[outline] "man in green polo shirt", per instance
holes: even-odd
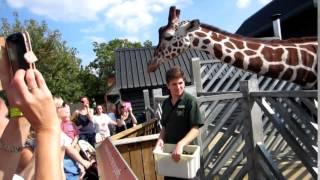
[[[199,127],[203,126],[201,115],[197,101],[195,97],[184,91],[185,86],[184,75],[183,71],[179,67],[175,67],[166,72],[166,80],[167,86],[170,92],[170,96],[166,99],[164,101],[162,105],[162,114],[161,123],[163,127],[160,133],[155,149],[163,149],[164,143],[176,144],[176,146],[172,153],[172,159],[176,161],[180,161],[180,155],[182,154],[184,146],[190,144],[199,134]]]

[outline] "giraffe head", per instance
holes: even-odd
[[[190,47],[190,42],[188,34],[192,31],[199,28],[200,24],[199,20],[185,21],[180,22],[179,17],[181,11],[173,6],[170,8],[168,20],[168,24],[159,28],[159,41],[152,58],[148,65],[148,72],[154,72],[158,68],[160,64],[175,58],[182,53],[188,48]]]

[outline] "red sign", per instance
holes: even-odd
[[[122,157],[118,150],[117,149],[112,143],[109,138],[106,138],[96,149],[96,156],[98,168],[98,171],[100,179],[107,180],[107,179],[114,180],[136,180],[138,179]]]

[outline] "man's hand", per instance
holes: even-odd
[[[179,143],[178,143],[172,153],[171,156],[174,161],[178,162],[180,159],[181,153],[182,155],[184,145],[183,145]]]
[[[159,138],[161,139],[158,139],[155,147],[153,151],[156,152],[162,152],[164,147],[164,143],[163,139]]]

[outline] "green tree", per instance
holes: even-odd
[[[77,51],[73,48],[69,48],[65,42],[61,40],[61,34],[58,30],[50,31],[47,24],[44,20],[40,23],[32,19],[26,20],[22,23],[19,19],[18,15],[14,13],[15,19],[12,25],[8,22],[6,18],[2,18],[0,26],[0,36],[7,36],[10,34],[15,32],[28,31],[30,35],[33,49],[34,52],[39,59],[36,64],[37,69],[42,72],[48,86],[53,94],[61,96],[68,101],[78,100],[79,96],[85,94],[82,81],[81,82],[79,78],[80,72],[80,59],[76,57]]]
[[[115,74],[115,56],[114,51],[119,48],[133,48],[150,47],[152,46],[152,42],[148,40],[144,42],[142,47],[141,42],[131,42],[126,39],[115,39],[105,43],[99,43],[95,42],[93,43],[94,49],[93,49],[96,55],[96,59],[92,62],[90,63],[88,67],[90,70],[95,72],[99,78],[99,82],[98,83],[100,84],[98,89],[103,93],[111,87],[107,87],[107,78],[110,76],[114,76]]]

